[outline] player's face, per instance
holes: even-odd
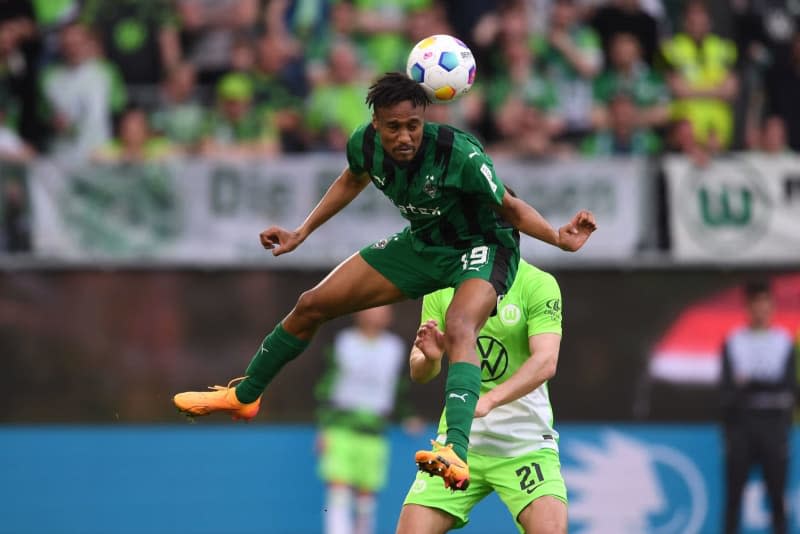
[[[379,133],[382,146],[396,161],[405,162],[411,161],[417,153],[422,141],[424,121],[424,108],[413,104],[409,101],[404,101],[392,106],[376,109],[373,118],[372,124]]]
[[[769,325],[773,310],[773,301],[769,293],[762,293],[750,298],[748,302],[748,314],[749,312],[751,326],[758,328],[763,328]]]

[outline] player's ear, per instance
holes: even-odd
[[[374,129],[375,127],[376,131],[378,127],[378,121],[376,113],[373,112],[372,117],[371,123]]]

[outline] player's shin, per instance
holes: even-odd
[[[453,449],[460,458],[466,461],[469,436],[475,409],[480,393],[481,376],[480,367],[469,362],[456,362],[449,365],[445,394],[445,414],[447,426],[446,444],[453,444]]]
[[[271,381],[286,364],[301,354],[308,345],[309,341],[299,339],[286,331],[279,322],[275,328],[263,341],[246,370],[247,378],[236,387],[236,396],[239,401],[245,404],[253,402],[260,396]]]

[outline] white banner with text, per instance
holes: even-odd
[[[314,156],[252,162],[230,162],[190,159],[143,165],[97,165],[68,169],[41,161],[34,164],[29,175],[29,189],[32,201],[34,252],[40,257],[84,263],[99,260],[188,262],[194,264],[261,264],[272,267],[330,267],[364,246],[395,233],[406,224],[395,207],[377,188],[369,186],[347,207],[321,227],[297,250],[276,260],[261,248],[257,234],[272,224],[294,229],[301,223],[346,164],[342,155]],[[522,255],[534,262],[623,261],[633,256],[641,245],[649,207],[649,176],[644,159],[609,159],[547,164],[534,164],[502,160],[495,161],[499,177],[557,227],[568,221],[580,209],[590,209],[596,214],[600,227],[582,251],[572,255],[523,235]]]
[[[793,155],[768,155],[747,153],[734,155],[714,160],[706,166],[700,168],[684,158],[669,158],[665,161],[673,255],[676,260],[690,262],[752,263],[800,261],[800,157]]]

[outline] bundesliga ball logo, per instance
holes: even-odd
[[[476,72],[476,66],[473,54],[467,46],[460,40],[449,35],[433,35],[422,40],[414,47],[409,55],[407,65],[407,75],[421,85],[431,100],[435,103],[450,102],[469,91],[474,81]]]

